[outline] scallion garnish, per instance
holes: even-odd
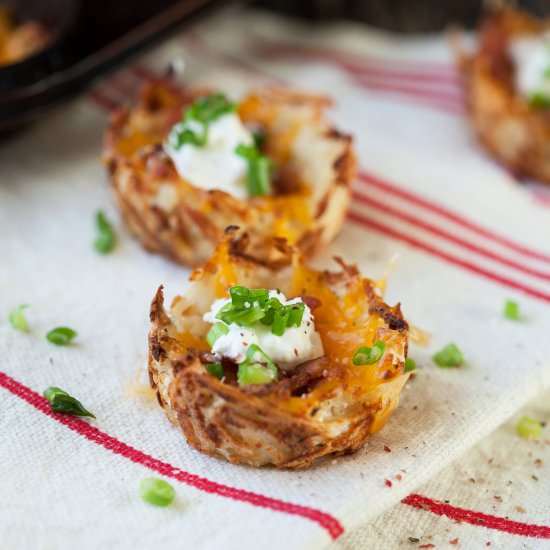
[[[116,235],[114,230],[103,211],[99,210],[96,214],[97,237],[94,242],[94,246],[97,251],[102,254],[107,254],[114,248],[116,241]]]
[[[242,326],[250,326],[260,321],[266,326],[270,326],[274,335],[282,336],[287,328],[300,327],[305,309],[305,304],[299,302],[291,304],[284,305],[275,297],[269,297],[269,291],[265,289],[249,289],[243,286],[234,286],[229,289],[231,301],[226,303],[215,316],[228,325],[232,323]]]
[[[457,367],[461,366],[464,362],[464,358],[462,353],[460,349],[454,343],[450,343],[435,354],[432,359],[439,367],[446,368],[450,368]]]
[[[404,371],[405,373],[410,372],[416,370],[416,362],[414,359],[410,358],[406,358],[404,365]]]
[[[177,151],[185,144],[190,144],[199,147],[206,145],[208,138],[208,125],[215,120],[220,117],[235,110],[236,106],[233,102],[229,101],[225,95],[221,93],[218,93],[200,98],[193,103],[183,114],[181,121],[173,126],[168,138],[169,145]]]
[[[364,346],[358,348],[355,353],[352,359],[353,364],[356,365],[374,364],[380,360],[384,354],[386,349],[386,344],[381,341],[377,341],[372,347]]]
[[[64,391],[57,387],[48,387],[43,393],[44,397],[49,401],[51,410],[57,413],[66,414],[76,416],[87,416],[95,418],[94,414],[85,409],[81,402]]]
[[[516,426],[516,430],[519,436],[526,438],[537,439],[540,437],[542,430],[543,425],[539,421],[528,416],[522,416],[519,420]]]
[[[10,323],[13,328],[19,331],[24,332],[29,332],[29,326],[26,318],[24,314],[24,310],[29,306],[25,304],[22,304],[13,309],[9,314],[8,318]]]
[[[252,197],[266,195],[270,193],[271,189],[271,173],[273,168],[273,164],[271,160],[260,152],[256,145],[247,145],[241,144],[236,147],[235,152],[247,160],[248,164],[247,181],[248,194]]]
[[[229,328],[225,324],[221,322],[216,322],[210,329],[206,337],[208,344],[212,347],[219,337],[223,336],[229,332]]]
[[[165,481],[157,478],[147,478],[140,481],[140,493],[143,500],[155,506],[166,507],[172,503],[175,497],[175,491],[171,485]]]
[[[235,103],[230,101],[223,93],[216,93],[211,95],[199,98],[185,111],[184,118],[186,120],[194,120],[204,124],[208,124],[228,113],[235,111],[236,105]]]
[[[506,318],[516,321],[520,319],[519,309],[519,305],[517,302],[510,300],[506,300],[504,307],[503,313]]]
[[[534,92],[529,95],[528,99],[529,103],[533,108],[542,109],[550,108],[550,95],[542,92]]]
[[[209,374],[218,378],[222,378],[224,375],[224,369],[221,363],[216,362],[214,363],[207,364],[206,363],[205,368]]]
[[[56,345],[61,346],[68,346],[71,342],[77,335],[77,332],[70,328],[66,327],[56,327],[47,333],[46,336],[47,340]]]
[[[247,352],[245,361],[239,364],[237,378],[239,385],[262,384],[269,383],[277,380],[278,373],[276,365],[273,362],[257,344],[251,344]],[[260,360],[256,359],[259,354]]]

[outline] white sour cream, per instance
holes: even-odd
[[[243,199],[248,196],[246,184],[246,178],[248,166],[246,159],[236,154],[234,149],[241,144],[249,145],[253,143],[253,135],[245,128],[236,112],[225,114],[208,125],[208,133],[207,142],[203,148],[190,144],[185,144],[178,150],[174,149],[169,143],[165,144],[165,150],[172,160],[180,176],[187,181],[196,186],[206,189],[215,189],[224,191],[239,199]],[[187,127],[201,134],[202,126],[194,121],[178,123],[181,128]]]
[[[550,33],[545,34],[537,37],[525,37],[514,39],[510,45],[510,53],[515,65],[515,77],[516,87],[522,96],[528,98],[534,94],[540,94],[550,99],[550,76],[548,73],[550,69]]]
[[[212,347],[212,353],[217,356],[230,358],[239,364],[245,360],[247,351],[251,344],[257,344],[265,353],[279,368],[286,370],[304,362],[323,356],[324,352],[320,336],[316,330],[310,308],[305,305],[301,326],[287,328],[281,337],[271,333],[271,326],[266,326],[259,322],[250,327],[242,327],[234,323],[226,325],[229,329],[228,333],[219,337]],[[203,316],[204,321],[213,324],[221,321],[215,316],[223,306],[231,301],[231,298],[216,300],[212,305],[210,311]],[[268,296],[277,298],[284,305],[294,304],[303,302],[299,297],[289,300],[281,293],[271,290]],[[254,360],[261,360],[258,353]]]

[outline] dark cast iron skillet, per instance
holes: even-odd
[[[182,24],[191,21],[213,8],[225,4],[218,0],[0,0],[0,4],[12,10],[18,22],[34,20],[42,23],[53,37],[50,43],[41,51],[17,63],[0,67],[0,132],[4,133],[38,117],[52,107],[84,90],[92,80],[112,69]]]

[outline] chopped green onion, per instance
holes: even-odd
[[[372,348],[367,346],[363,346],[357,349],[352,359],[353,364],[356,365],[374,364],[380,360],[384,354],[386,349],[386,344],[381,341],[377,341]]]
[[[61,346],[68,346],[71,342],[77,335],[77,332],[67,327],[56,327],[47,333],[46,336],[47,340],[56,345]]]
[[[147,478],[140,481],[140,492],[142,499],[150,504],[161,507],[167,507],[172,503],[175,497],[175,491],[171,485],[165,481],[157,478]]]
[[[289,318],[289,311],[286,307],[279,309],[275,310],[273,322],[271,326],[272,333],[278,336],[282,336],[287,326]]]
[[[102,210],[96,212],[96,223],[98,234],[96,239],[94,242],[94,246],[97,251],[102,254],[107,254],[114,248],[116,241],[116,236],[112,226]]]
[[[433,357],[433,361],[440,367],[446,368],[459,367],[464,363],[464,359],[463,355],[461,351],[454,343],[450,343],[439,351]]]
[[[218,378],[222,378],[224,375],[224,370],[222,365],[223,364],[215,362],[217,363],[213,363],[207,364],[206,363],[205,368],[209,374]]]
[[[250,293],[249,289],[243,286],[234,286],[229,289],[232,303],[235,306],[239,306],[244,305],[244,303],[248,301]]]
[[[271,190],[271,186],[270,182],[273,165],[272,161],[267,157],[261,154],[256,145],[247,145],[241,144],[236,147],[235,152],[246,159],[248,163],[247,184],[249,196],[260,196],[269,194]]]
[[[94,414],[85,409],[81,402],[64,391],[57,387],[48,387],[43,393],[44,397],[49,401],[51,410],[57,413],[66,414],[76,416],[87,416],[95,418]]]
[[[236,107],[235,103],[230,101],[223,93],[216,93],[211,95],[199,98],[187,109],[184,115],[184,120],[194,120],[204,124],[208,124],[228,113],[235,111]]]
[[[519,308],[519,304],[517,302],[510,300],[506,300],[504,307],[504,311],[503,312],[505,317],[511,320],[520,320]]]
[[[362,365],[366,364],[370,356],[371,348],[366,346],[362,346],[357,349],[353,356],[352,361],[354,365]]]
[[[247,352],[245,361],[239,364],[237,378],[239,385],[260,384],[269,383],[277,380],[278,373],[276,365],[273,362],[257,344],[251,344]],[[263,362],[258,361],[255,357],[259,354]]]
[[[229,101],[225,95],[218,93],[197,99],[184,113],[182,117],[182,121],[174,125],[171,130],[168,139],[169,145],[177,151],[185,144],[190,144],[199,147],[206,145],[208,138],[208,125],[215,120],[223,115],[234,111],[236,107],[234,103]]]
[[[524,438],[538,439],[540,437],[542,430],[542,425],[539,421],[528,416],[524,416],[519,419],[516,428],[518,435]]]
[[[269,298],[269,291],[266,289],[250,289],[248,292],[249,301],[252,303],[257,302],[262,308],[266,306]]]
[[[206,338],[208,343],[211,348],[219,337],[223,336],[229,332],[229,328],[225,324],[221,322],[216,322],[210,329],[208,333]]]
[[[168,143],[173,149],[178,150],[185,144],[190,144],[199,147],[206,145],[208,135],[207,131],[207,127],[203,125],[200,133],[180,122],[173,126],[168,137]]]
[[[405,373],[410,372],[416,370],[416,362],[414,359],[410,358],[406,358],[404,365],[404,371]]]
[[[291,304],[289,311],[289,315],[287,325],[289,327],[299,327],[301,324],[305,308],[305,303],[297,303],[292,305]]]
[[[26,318],[24,314],[24,310],[29,306],[26,304],[22,304],[13,309],[9,314],[9,322],[13,328],[22,332],[29,332],[29,326]]]
[[[533,108],[542,109],[550,108],[550,95],[542,92],[534,92],[530,94],[528,99],[529,103]]]

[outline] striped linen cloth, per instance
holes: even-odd
[[[5,548],[170,548],[183,544],[189,548],[312,548],[355,543],[367,524],[400,502],[476,526],[476,516],[447,509],[415,490],[483,439],[550,383],[550,340],[544,336],[550,321],[550,218],[539,193],[515,181],[478,150],[464,117],[458,81],[444,37],[401,39],[348,24],[314,30],[258,13],[225,12],[172,39],[136,63],[97,85],[90,93],[0,146],[0,221],[2,225],[0,299],[4,314],[20,303],[29,303],[30,334],[17,333],[4,321],[0,326],[0,423],[4,497],[0,510],[0,540]],[[146,364],[147,305],[160,282],[171,296],[184,288],[188,271],[144,252],[127,234],[117,216],[99,160],[100,139],[110,111],[133,98],[143,79],[162,73],[170,59],[184,55],[186,81],[220,87],[237,96],[250,88],[276,82],[329,95],[337,100],[330,117],[355,135],[361,165],[347,222],[339,238],[315,263],[327,267],[335,253],[355,263],[373,279],[381,276],[394,256],[399,259],[386,296],[390,304],[401,300],[406,317],[433,334],[429,348],[411,347],[420,372],[403,392],[402,403],[385,429],[355,455],[328,461],[304,472],[256,470],[223,463],[191,450],[154,401],[133,391],[137,374]],[[81,399],[98,419],[90,421],[52,414],[40,393],[49,385],[59,386]],[[138,481],[152,475],[166,478],[177,490],[176,503],[169,509],[154,509],[139,499]],[[92,250],[94,212],[101,207],[116,221],[119,242],[115,253],[101,258]],[[429,359],[435,351],[452,340],[462,348],[468,362],[462,369],[438,369]],[[550,517],[535,513],[519,520],[532,548],[550,538]],[[77,329],[79,338],[68,348],[53,347],[43,335],[58,324]],[[519,301],[524,320],[515,324],[501,315],[505,299]],[[512,513],[490,510],[494,522],[506,526]]]

